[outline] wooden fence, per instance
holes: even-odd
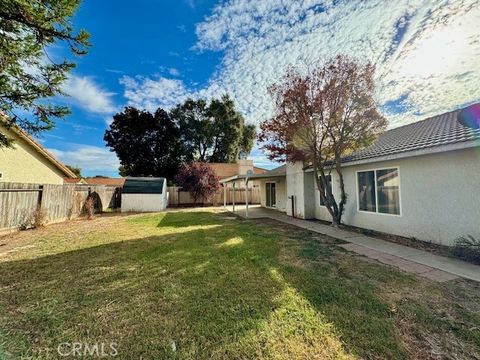
[[[58,185],[44,184],[4,183],[0,182],[0,231],[4,230],[28,227],[36,213],[41,213],[47,223],[58,222],[77,217],[81,215],[86,200],[89,196],[95,199],[95,209],[104,211],[108,208],[114,208],[120,206],[120,192],[116,187],[110,186],[99,186],[70,184]]]
[[[168,187],[169,197],[169,206],[175,207],[177,206],[194,205],[194,202],[189,193],[184,191],[182,191],[180,187],[171,186],[173,187]],[[197,203],[197,205],[224,205],[224,190],[223,188],[215,194],[209,201]],[[259,186],[254,188],[249,188],[248,193],[248,200],[249,204],[260,204],[260,190]],[[245,188],[235,188],[235,204],[245,204],[246,191]],[[227,186],[226,193],[226,204],[232,204],[233,200],[233,188]]]

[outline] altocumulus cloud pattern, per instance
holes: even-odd
[[[272,110],[267,87],[278,79],[289,65],[306,67],[340,52],[374,62],[377,66],[378,99],[392,127],[408,123],[480,100],[478,84],[480,77],[480,1],[467,0],[447,1],[401,0],[389,1],[362,1],[358,0],[330,1],[231,0],[219,3],[205,19],[195,27],[198,40],[193,49],[200,52],[209,51],[222,52],[222,61],[205,88],[190,88],[181,80],[162,77],[123,77],[121,81],[125,88],[124,95],[131,105],[152,109],[158,106],[169,107],[189,96],[217,96],[223,92],[231,93],[241,110],[251,122],[257,123],[269,115]]]

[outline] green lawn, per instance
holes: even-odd
[[[57,347],[64,342],[90,344],[115,342],[119,359],[289,359],[370,358],[374,359],[433,358],[480,358],[480,286],[474,282],[459,281],[440,284],[406,274],[347,252],[337,246],[334,239],[271,221],[239,220],[222,213],[206,210],[134,216],[109,215],[90,221],[77,221],[19,233],[0,239],[0,309],[0,358],[58,358]]]

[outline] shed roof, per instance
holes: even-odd
[[[166,182],[166,178],[142,177],[128,177],[125,181],[122,192],[124,194],[162,194],[163,192],[164,183]]]

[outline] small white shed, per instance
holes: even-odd
[[[143,177],[127,177],[122,190],[121,207],[121,212],[155,212],[165,210],[168,204],[167,180],[165,178]]]

